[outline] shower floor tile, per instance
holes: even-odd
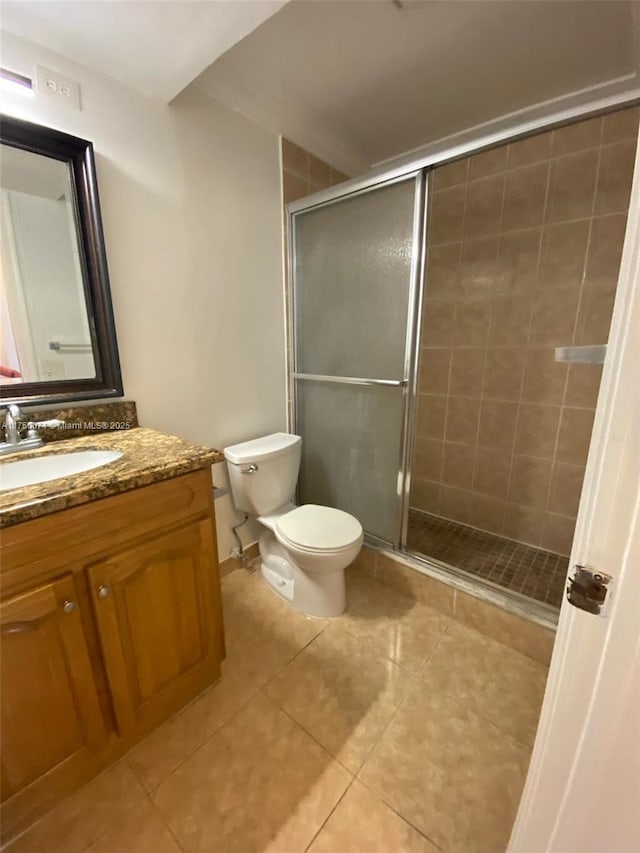
[[[552,606],[559,610],[564,590],[569,558],[480,530],[428,513],[410,510],[407,543],[408,549],[437,560],[501,587]]]

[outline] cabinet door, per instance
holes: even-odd
[[[0,606],[1,666],[2,794],[3,801],[25,788],[45,774],[68,773],[70,763],[83,761],[87,751],[95,750],[106,741],[107,734],[99,703],[72,577],[66,576],[2,602]]]
[[[146,729],[169,715],[219,675],[220,651],[219,635],[214,624],[214,600],[212,596],[212,579],[215,568],[214,542],[211,531],[209,520],[190,524],[152,539],[89,567],[90,582],[100,636],[120,734]]]

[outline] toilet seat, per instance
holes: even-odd
[[[361,540],[363,533],[362,527],[355,517],[341,510],[312,504],[308,504],[296,508],[279,517],[274,523],[274,532],[278,540],[286,547],[309,553],[335,553],[348,549]]]

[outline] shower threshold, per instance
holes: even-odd
[[[539,602],[558,611],[562,600],[568,567],[568,557],[557,554],[493,534],[435,515],[410,509],[407,537],[407,550],[419,557],[434,560],[486,585],[521,597]]]

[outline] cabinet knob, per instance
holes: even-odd
[[[76,607],[76,603],[71,600],[65,600],[62,609],[65,614],[69,614],[74,611]]]
[[[111,591],[110,587],[107,585],[101,585],[98,589],[97,594],[99,598],[105,598],[109,596]]]

